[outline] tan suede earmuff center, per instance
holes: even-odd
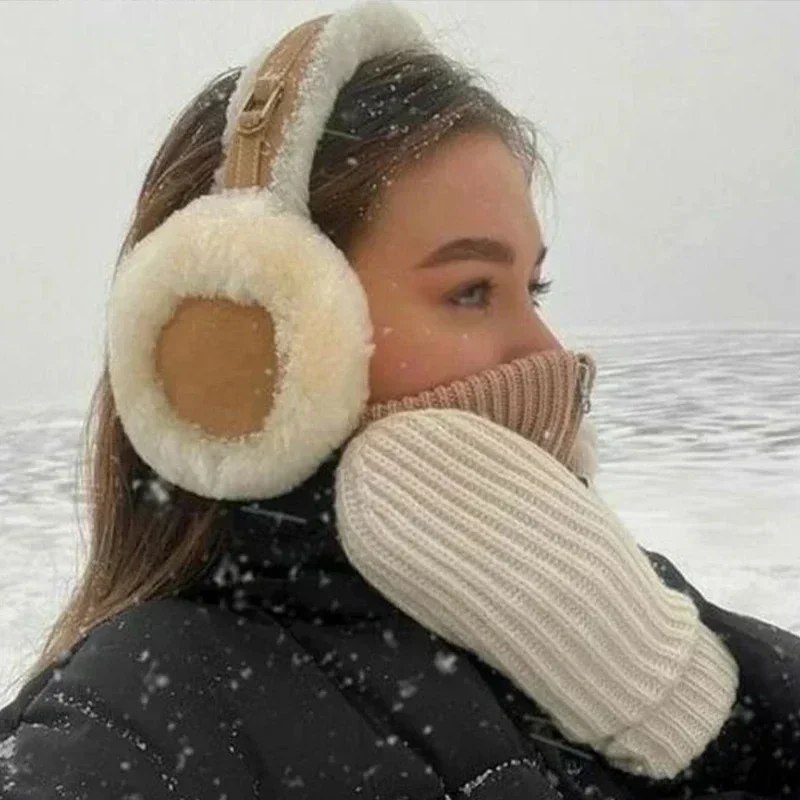
[[[261,431],[272,406],[279,376],[276,358],[274,325],[269,314],[259,305],[241,305],[225,299],[184,298],[163,330],[156,348],[156,369],[168,399],[184,420],[201,426],[207,433],[227,438]]]

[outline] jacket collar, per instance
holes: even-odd
[[[249,502],[230,502],[225,506],[222,555],[214,561],[191,590],[214,604],[229,607],[245,615],[264,612],[284,622],[300,619],[322,625],[382,618],[397,614],[396,609],[365,581],[348,561],[336,534],[334,500],[335,474],[343,449],[339,448],[327,459],[312,477],[289,493],[276,498]]]

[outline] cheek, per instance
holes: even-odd
[[[416,393],[490,367],[496,362],[493,344],[475,333],[469,333],[443,326],[440,320],[417,317],[394,321],[394,325],[385,322],[376,324],[374,339],[376,347],[370,365],[371,402],[380,402]]]
[[[498,344],[491,335],[491,326],[480,324],[469,313],[443,308],[439,297],[434,291],[424,292],[384,270],[367,270],[360,275],[368,297],[375,349],[370,364],[370,403],[382,402],[413,394],[494,366],[499,360]]]
[[[427,339],[412,329],[402,329],[395,326],[376,327],[374,340],[376,346],[370,365],[370,385],[373,402],[380,402],[414,393],[430,386],[436,375],[440,356],[437,350],[438,340],[432,336]]]

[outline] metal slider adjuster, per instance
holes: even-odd
[[[244,135],[251,135],[259,131],[268,116],[277,104],[281,102],[284,94],[284,87],[271,75],[267,73],[258,78],[246,107],[240,114],[237,128],[238,132]]]

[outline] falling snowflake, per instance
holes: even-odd
[[[458,657],[455,653],[442,651],[437,651],[434,661],[436,668],[443,674],[453,674],[456,670],[456,662]]]

